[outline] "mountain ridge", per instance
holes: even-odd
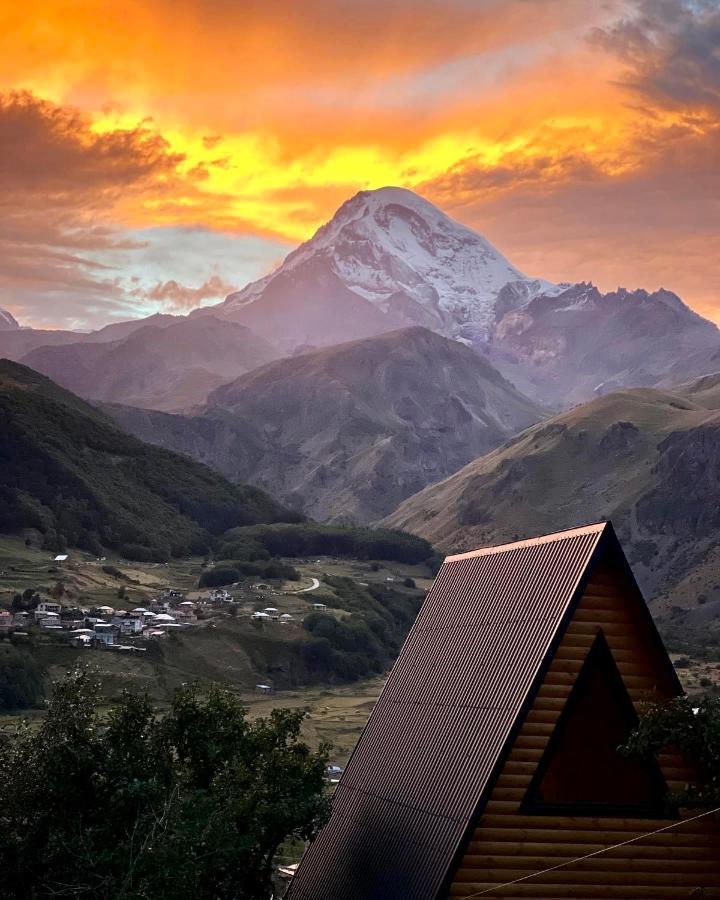
[[[359,192],[340,206],[332,218],[285,258],[279,269],[227,297],[219,307],[211,307],[215,314],[244,322],[250,308],[267,304],[266,293],[275,282],[307,267],[324,266],[347,291],[368,302],[397,326],[421,324],[449,337],[468,337],[477,331],[486,337],[493,317],[493,305],[499,291],[508,283],[523,285],[528,295],[556,289],[549,281],[528,278],[516,268],[482,235],[455,221],[423,197],[407,189],[392,186]],[[299,296],[285,304],[288,311],[301,302]],[[352,333],[347,331],[345,339],[352,339]],[[322,338],[318,344],[332,343]]]
[[[517,391],[488,361],[464,345],[417,326],[269,362],[213,392],[199,419],[163,418],[121,409],[109,410],[122,424],[140,436],[176,448],[212,464],[228,477],[273,487],[273,493],[285,503],[323,520],[369,522],[387,513],[416,487],[441,478],[475,455],[475,449],[496,446],[522,426],[541,417],[545,411]]]
[[[668,289],[599,291],[592,283],[560,284],[526,276],[480,234],[454,220],[424,198],[405,188],[389,187],[360,192],[345,202],[310,239],[291,252],[274,272],[228,296],[223,304],[208,309],[215,315],[246,324],[260,333],[277,334],[286,352],[332,344],[416,324],[468,344],[487,356],[519,389],[545,405],[565,407],[620,387],[673,384],[704,373],[720,352],[720,330],[689,307]]]
[[[168,411],[188,410],[203,404],[210,393],[222,383],[278,357],[281,353],[267,341],[238,323],[221,321],[211,316],[195,319],[179,318],[172,321],[157,321],[153,316],[139,327],[121,332],[116,340],[81,342],[33,349],[21,359],[23,363],[45,374],[71,391],[93,401],[113,402]]]
[[[212,536],[239,525],[298,519],[259,489],[231,483],[215,472],[183,456],[146,444],[120,429],[107,415],[28,367],[6,360],[0,360],[0,466],[3,476],[0,486],[0,531],[16,533],[28,528],[41,533],[48,550],[74,546],[100,555],[106,546],[132,558],[161,559],[207,548]]]
[[[720,617],[720,583],[715,575],[720,558],[720,400],[720,375],[713,374],[668,392],[650,388],[630,389],[609,394],[526,429],[494,451],[475,460],[456,473],[405,501],[382,523],[408,530],[436,543],[446,550],[461,551],[611,518],[626,545],[641,586],[654,601],[654,613],[678,626]],[[698,610],[698,595],[705,597]]]

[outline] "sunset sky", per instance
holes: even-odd
[[[216,300],[269,270],[357,190],[396,183],[416,190],[487,237],[524,272],[558,281],[592,280],[603,288],[671,288],[702,313],[720,322],[720,0],[352,0],[121,0],[49,0],[21,3],[0,0],[0,304],[26,325],[87,328],[160,310],[177,313]]]

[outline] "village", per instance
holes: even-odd
[[[174,631],[191,629],[195,627],[214,627],[217,616],[223,613],[261,623],[265,622],[287,625],[296,621],[298,615],[311,609],[321,611],[328,609],[326,603],[293,604],[294,612],[282,611],[275,605],[260,606],[271,596],[289,598],[318,589],[320,581],[314,577],[312,586],[296,591],[285,591],[264,583],[249,586],[237,585],[233,591],[218,587],[189,600],[182,591],[170,587],[162,589],[147,605],[126,609],[105,604],[72,608],[51,600],[40,600],[32,610],[0,610],[0,636],[12,635],[16,642],[36,632],[59,636],[75,647],[131,653],[147,651],[147,641],[165,638]]]

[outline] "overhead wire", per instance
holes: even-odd
[[[629,845],[658,834],[670,831],[675,828],[698,820],[714,814],[720,813],[720,806],[686,819],[682,819],[654,830],[575,858],[535,872],[502,884],[492,886],[481,891],[464,896],[462,900],[472,900],[504,889],[553,872]]]

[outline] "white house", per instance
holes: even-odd
[[[134,615],[126,613],[117,613],[111,617],[111,624],[119,628],[122,634],[139,634],[143,632],[144,620],[142,616]]]
[[[57,616],[59,616],[62,609],[61,604],[49,601],[41,601],[34,611],[34,617],[36,622],[39,622],[50,614]]]

